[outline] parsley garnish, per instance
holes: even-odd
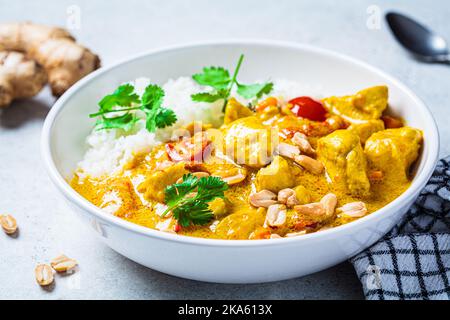
[[[216,198],[224,198],[224,193],[228,188],[227,183],[218,177],[211,176],[198,178],[189,173],[183,176],[183,181],[166,187],[165,192],[165,201],[168,208],[162,215],[163,217],[171,210],[173,215],[180,225],[184,227],[191,225],[202,225],[207,224],[213,217],[213,213],[207,204]]]
[[[149,132],[153,132],[158,128],[162,128],[173,125],[177,119],[173,110],[162,107],[164,92],[162,88],[156,85],[148,85],[141,97],[135,93],[135,89],[133,85],[129,84],[125,84],[120,86],[111,94],[104,97],[99,103],[99,112],[88,115],[92,118],[100,116],[96,123],[97,130],[117,128],[123,129],[127,131],[131,130],[139,120],[134,111],[140,110],[146,115],[146,128]],[[113,116],[106,116],[112,113],[118,114]]]
[[[222,111],[224,111],[232,89],[235,84],[237,85],[237,93],[247,99],[259,99],[263,94],[267,94],[271,92],[274,84],[270,82],[264,83],[258,83],[247,85],[238,83],[237,76],[243,60],[244,56],[245,55],[241,54],[233,75],[230,79],[229,71],[221,67],[216,67],[212,66],[203,68],[203,73],[195,74],[191,77],[200,85],[212,87],[212,92],[203,92],[191,95],[192,100],[198,102],[206,102],[211,103],[223,98],[224,102]]]

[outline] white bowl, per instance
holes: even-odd
[[[417,96],[397,80],[362,62],[336,53],[304,45],[266,41],[226,41],[173,47],[149,52],[97,71],[80,81],[67,91],[54,105],[45,122],[42,135],[42,155],[52,181],[83,220],[88,223],[103,241],[113,249],[138,263],[165,273],[195,280],[226,283],[258,283],[292,278],[315,272],[330,267],[351,257],[373,244],[394,226],[411,205],[431,175],[438,157],[438,133],[436,125],[429,110]],[[417,172],[410,188],[398,198],[378,211],[356,221],[339,227],[298,237],[267,240],[218,240],[179,236],[150,229],[128,222],[102,211],[75,192],[67,182],[86,150],[85,139],[93,125],[93,120],[87,116],[97,108],[96,104],[102,96],[116,88],[119,84],[145,75],[161,85],[170,78],[193,74],[204,66],[217,65],[233,68],[240,53],[245,53],[245,60],[239,78],[248,81],[271,78],[284,78],[307,83],[313,87],[322,88],[325,95],[353,93],[360,89],[374,85],[385,84],[389,87],[389,104],[394,113],[404,118],[409,125],[422,129],[424,134],[424,147],[416,168]]]

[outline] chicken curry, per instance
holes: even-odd
[[[387,86],[376,86],[360,91],[353,95],[326,98],[319,101],[306,97],[299,97],[284,103],[274,97],[263,99],[250,108],[230,97],[226,105],[223,124],[220,128],[213,128],[210,124],[194,122],[176,131],[172,140],[156,147],[149,153],[136,155],[118,174],[101,178],[73,176],[71,186],[89,201],[106,211],[128,221],[153,229],[195,237],[222,239],[268,239],[297,236],[345,224],[378,210],[399,196],[409,187],[411,180],[410,167],[418,158],[422,143],[422,131],[404,125],[403,120],[386,115],[388,92]]]

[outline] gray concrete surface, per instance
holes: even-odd
[[[84,1],[78,0],[50,1],[0,0],[0,22],[28,20],[64,26],[74,3],[81,12],[81,28],[73,31],[80,41],[100,54],[105,66],[138,52],[157,47],[191,41],[233,38],[262,38],[303,42],[342,52],[366,61],[399,78],[425,100],[435,115],[441,134],[441,155],[450,154],[448,103],[450,92],[450,65],[426,65],[412,60],[393,40],[384,23],[378,28],[370,13],[394,9],[414,15],[450,39],[450,25],[447,21],[450,11],[450,3],[446,1],[286,1],[245,0],[213,1]],[[224,285],[203,283],[176,278],[142,267],[116,253],[96,240],[91,233],[70,211],[47,177],[40,159],[39,140],[42,123],[54,100],[47,90],[33,100],[20,102],[0,113],[0,213],[9,212],[17,217],[21,232],[17,238],[11,238],[0,232],[0,299],[167,299],[199,298],[248,299],[282,298],[293,299],[356,299],[363,298],[361,288],[351,265],[346,263],[316,274],[293,280],[259,285]],[[34,281],[33,269],[36,263],[46,261],[62,252],[78,259],[81,268],[69,277],[58,277],[53,290],[42,290]]]

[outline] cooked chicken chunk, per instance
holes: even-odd
[[[351,131],[347,130],[338,130],[318,140],[318,147],[317,149],[318,159],[325,165],[327,173],[333,182],[339,184],[345,183],[349,191],[354,195],[367,195],[370,188],[370,184],[366,172],[366,161],[364,153],[357,135]]]
[[[272,132],[271,128],[262,124],[261,120],[254,116],[242,118],[235,121],[230,124],[225,132],[224,142],[227,155],[231,155],[237,164],[244,164],[248,166],[258,168],[262,167],[270,162],[274,151],[275,143],[278,139],[276,131]]]
[[[255,209],[244,209],[229,215],[222,219],[216,228],[215,232],[220,238],[227,239],[247,239],[254,230],[258,227],[263,225],[265,217],[261,212]]]
[[[254,113],[247,107],[238,102],[236,99],[232,98],[227,102],[224,118],[224,123],[225,125],[229,124],[234,121],[241,118],[248,117],[254,115]]]
[[[268,190],[276,193],[281,190],[286,188],[290,188],[295,186],[295,180],[292,174],[290,166],[287,160],[280,156],[276,156],[271,163],[271,164],[266,167],[259,170],[256,176],[256,186],[258,191],[263,190]]]
[[[386,86],[375,86],[360,91],[353,95],[338,97],[335,96],[323,99],[323,103],[326,109],[331,113],[336,114],[351,122],[358,122],[361,120],[365,120],[378,119],[387,106],[388,94],[388,90]]]
[[[370,166],[374,168],[382,171],[386,174],[392,174],[404,179],[408,178],[410,165],[417,159],[422,141],[422,134],[420,130],[409,127],[401,127],[403,128],[389,129],[375,133],[366,141],[366,142],[364,151],[367,157]]]
[[[138,191],[144,194],[144,196],[147,200],[151,200],[162,203],[164,202],[165,194],[164,192],[166,187],[173,184],[177,182],[178,179],[188,172],[185,168],[184,163],[180,162],[164,169],[159,171],[156,171],[148,175],[146,179],[137,187]]]
[[[375,120],[370,120],[359,123],[355,123],[349,126],[348,129],[353,131],[354,132],[359,136],[361,143],[365,143],[370,136],[374,133],[379,131],[384,130],[384,123],[382,120],[374,119]]]
[[[214,214],[215,218],[220,218],[226,215],[228,211],[228,204],[226,200],[222,198],[216,198],[208,204],[209,208],[212,212]]]

